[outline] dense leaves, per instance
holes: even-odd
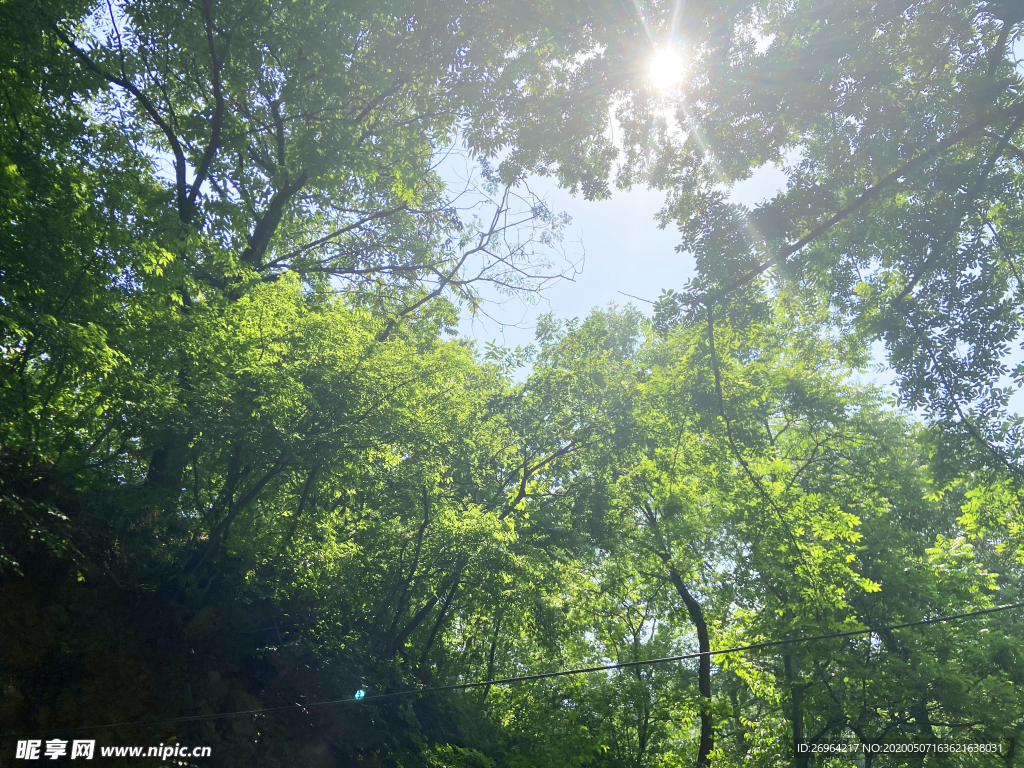
[[[1023,613],[896,630],[877,628],[1021,600],[1022,508],[1016,420],[1007,416],[1011,349],[1019,329],[1020,76],[1011,59],[1022,15],[1012,3],[791,4],[477,3],[216,3],[0,3],[0,685],[1,762],[20,738],[58,738],[93,725],[99,744],[210,744],[216,765],[562,766],[833,764],[800,748],[846,738],[869,744],[999,743],[1003,754],[930,754],[927,765],[1013,765],[1024,725]],[[665,295],[651,318],[613,306],[573,320],[544,317],[528,349],[477,348],[454,336],[459,311],[479,312],[491,289],[528,298],[555,276],[560,218],[524,191],[526,174],[546,174],[591,199],[608,195],[608,184],[645,182],[669,190],[663,221],[677,224],[699,276]],[[358,703],[353,696],[480,681],[867,628],[875,632],[683,662]],[[726,202],[726,186],[773,160],[788,163],[789,186],[753,212]],[[440,180],[439,158],[457,143],[484,158],[472,206]],[[911,415],[857,380],[874,340],[883,340]],[[684,47],[690,73],[675,93],[652,89],[645,72],[652,48]],[[861,754],[862,765],[921,765],[920,754]]]

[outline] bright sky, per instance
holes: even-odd
[[[693,274],[693,257],[674,251],[679,239],[674,229],[660,230],[654,218],[662,206],[663,194],[642,188],[613,193],[611,199],[593,203],[572,196],[547,179],[533,179],[530,189],[543,198],[554,211],[566,211],[572,218],[564,243],[567,256],[585,255],[582,271],[573,282],[563,281],[548,288],[539,304],[528,306],[517,300],[487,309],[492,318],[464,318],[460,326],[461,334],[482,344],[490,340],[509,347],[532,343],[537,317],[549,311],[561,317],[583,317],[593,308],[614,302],[621,305],[630,303],[647,313],[651,306],[624,294],[654,301],[664,288],[680,288]],[[782,169],[766,165],[732,189],[731,199],[752,208],[784,187],[786,179]],[[871,369],[858,377],[863,383],[872,382],[895,394],[891,371]],[[466,178],[471,166],[462,157],[441,172],[451,184]],[[1020,70],[1024,71],[1024,39],[1013,42],[1013,52]],[[1024,413],[1024,389],[1011,399],[1011,410]],[[874,345],[876,368],[884,361],[884,348],[880,342]],[[1018,349],[1009,360],[1012,365],[1024,359],[1024,351]]]
[[[531,342],[537,317],[549,311],[563,317],[585,316],[592,308],[613,302],[623,305],[631,302],[645,311],[650,305],[622,295],[621,291],[653,302],[664,288],[678,288],[693,275],[693,258],[674,251],[679,238],[675,231],[658,229],[654,216],[662,205],[663,193],[642,189],[615,193],[609,201],[589,202],[560,190],[550,180],[538,179],[531,182],[531,189],[545,200],[553,211],[569,213],[573,221],[565,230],[562,246],[568,259],[583,257],[582,270],[573,281],[562,280],[548,287],[540,301],[532,307],[514,299],[502,306],[487,309],[494,319],[464,320],[462,330],[465,335],[481,342],[494,340],[509,346],[524,345]]]
[[[674,228],[659,229],[655,217],[663,203],[663,193],[642,188],[614,192],[609,200],[592,202],[573,196],[548,179],[532,179],[530,189],[545,200],[552,210],[568,212],[573,221],[565,232],[564,249],[569,259],[584,254],[582,271],[573,281],[563,280],[547,288],[538,304],[528,305],[517,299],[486,308],[490,317],[464,318],[460,326],[461,334],[482,344],[492,341],[506,347],[525,346],[533,341],[537,318],[550,311],[560,317],[584,317],[595,307],[632,304],[648,315],[651,306],[638,298],[654,301],[664,288],[680,289],[693,274],[693,257],[674,251],[680,239]],[[735,185],[729,199],[752,208],[785,187],[786,177],[781,169],[770,165],[757,169],[750,178]],[[472,168],[463,158],[450,161],[442,174],[456,189]],[[890,372],[871,369],[857,377],[864,383],[872,382],[895,394]],[[875,360],[884,361],[884,348],[876,344]]]
[[[675,251],[680,238],[674,228],[659,229],[654,218],[664,202],[664,194],[643,188],[615,192],[609,200],[590,202],[559,189],[552,180],[536,178],[530,181],[530,191],[542,198],[554,212],[568,212],[573,222],[565,231],[563,244],[568,260],[581,261],[582,269],[572,280],[563,280],[549,287],[536,305],[525,305],[517,299],[487,310],[490,318],[465,319],[460,328],[463,334],[480,342],[495,341],[510,347],[531,343],[538,315],[552,311],[563,317],[583,317],[594,307],[630,303],[646,311],[664,289],[680,289],[693,274],[693,258]],[[734,188],[730,199],[752,208],[784,187],[787,178],[779,167],[765,166]],[[649,76],[654,87],[669,96],[685,75],[685,61],[678,51],[666,47],[652,53]],[[460,182],[475,176],[471,163],[463,155],[449,155],[440,170],[452,189],[460,189]]]
[[[663,193],[640,188],[614,193],[609,200],[591,202],[572,196],[547,179],[534,179],[530,185],[532,191],[544,199],[553,211],[566,211],[573,219],[562,244],[568,258],[584,254],[582,272],[573,281],[563,280],[545,290],[543,299],[534,306],[525,305],[519,300],[508,301],[504,306],[487,308],[492,318],[463,319],[462,334],[479,342],[496,341],[507,346],[525,345],[532,341],[537,316],[550,311],[562,317],[584,317],[592,308],[613,302],[622,305],[630,303],[647,313],[650,305],[625,294],[649,301],[655,301],[663,289],[680,288],[693,274],[693,257],[674,251],[680,239],[674,228],[659,230],[655,217],[663,202]],[[786,181],[781,169],[769,166],[758,170],[752,178],[736,185],[731,199],[751,207],[775,194]],[[454,175],[465,178],[461,167]]]

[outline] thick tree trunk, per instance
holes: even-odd
[[[910,707],[910,712],[918,727],[919,732],[924,739],[929,742],[934,741],[935,735],[929,717],[925,695],[922,693],[918,701]]]
[[[171,430],[164,436],[159,446],[153,452],[146,472],[145,487],[151,490],[158,491],[176,497],[181,489],[183,473],[188,460],[188,448],[192,436]]]
[[[711,709],[711,666],[709,634],[701,606],[686,587],[678,572],[670,566],[669,575],[671,580],[687,609],[690,618],[696,629],[698,640],[698,648],[701,654],[698,664],[698,688],[702,699],[700,711],[700,735],[697,760],[697,768],[703,768],[710,765],[710,754],[714,747],[714,730]]]

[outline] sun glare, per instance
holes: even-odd
[[[650,70],[651,81],[657,90],[663,93],[671,90],[679,85],[683,77],[684,71],[684,62],[682,56],[677,52],[663,49],[655,54],[651,59]]]

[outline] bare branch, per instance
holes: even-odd
[[[372,221],[387,217],[399,212],[409,210],[406,205],[387,209],[366,215],[354,222],[338,229],[318,239],[303,245],[265,264],[263,268],[272,268],[306,252],[324,245],[341,236],[357,229]]]

